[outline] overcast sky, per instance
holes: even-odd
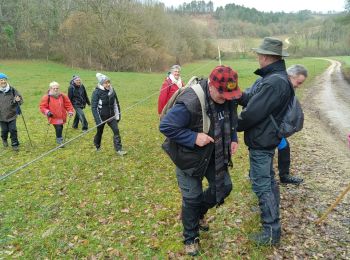
[[[219,6],[224,6],[229,3],[233,3],[238,5],[242,5],[251,8],[255,8],[260,11],[271,11],[276,12],[280,11],[289,12],[295,12],[307,9],[313,11],[326,13],[329,11],[344,11],[345,0],[212,0],[215,8]],[[159,0],[159,2],[163,2],[167,6],[177,6],[183,2],[190,3],[191,0],[184,1],[180,0]],[[206,4],[210,0],[205,0]]]

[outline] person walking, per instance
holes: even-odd
[[[92,113],[94,117],[97,128],[97,132],[94,138],[94,144],[98,152],[101,146],[101,142],[102,136],[104,129],[106,122],[113,132],[113,141],[114,147],[118,155],[123,156],[128,153],[122,149],[122,145],[121,138],[119,131],[118,124],[121,118],[121,114],[119,102],[115,91],[111,84],[110,80],[107,76],[97,72],[96,76],[98,84],[94,91],[92,95],[91,101],[91,105]]]
[[[299,177],[290,175],[290,161],[291,163],[290,154],[290,145],[287,139],[283,138],[278,146],[278,164],[280,183],[287,184],[293,184],[298,185],[302,183],[303,179]],[[308,76],[307,69],[301,65],[297,64],[292,66],[287,69],[287,73],[290,81],[295,89],[300,87],[304,82]]]
[[[184,84],[180,76],[181,68],[179,65],[173,65],[170,69],[170,71],[164,81],[161,87],[159,96],[158,101],[158,112],[159,116],[161,114],[164,107],[175,92],[180,88],[184,86]]]
[[[199,254],[199,230],[207,231],[209,228],[205,215],[210,208],[221,205],[232,190],[232,184],[228,169],[231,164],[231,155],[237,152],[238,144],[236,129],[237,119],[237,102],[232,98],[239,98],[241,93],[238,87],[238,73],[228,66],[217,66],[210,74],[209,79],[199,80],[199,87],[203,93],[202,101],[192,87],[187,88],[177,99],[174,106],[167,112],[161,121],[159,129],[167,138],[169,146],[166,150],[171,154],[175,154],[176,176],[182,196],[182,218],[185,253],[192,256]],[[204,117],[209,117],[210,125],[209,132],[205,132],[203,124]],[[203,190],[202,181],[204,177],[208,180],[209,185],[207,189]],[[208,109],[202,110],[202,105]]]
[[[90,105],[90,101],[87,95],[87,93],[85,87],[82,83],[80,77],[76,75],[75,74],[70,82],[70,85],[68,89],[68,96],[73,106],[76,113],[74,118],[72,127],[77,130],[79,122],[79,120],[82,124],[82,131],[86,131],[88,128],[88,123],[85,116],[83,109],[85,109],[86,105]]]
[[[47,94],[42,97],[39,106],[40,111],[48,118],[48,122],[54,126],[56,135],[56,141],[59,146],[63,143],[63,127],[66,122],[67,116],[67,112],[70,117],[72,117],[74,113],[74,109],[71,103],[69,98],[64,94],[60,92],[59,87],[59,83],[54,81],[49,84],[49,89]]]
[[[2,142],[4,147],[8,147],[8,134],[10,133],[11,144],[13,151],[18,151],[20,143],[19,143],[17,131],[16,120],[18,114],[19,106],[23,103],[23,99],[17,90],[8,83],[8,78],[6,74],[0,72],[0,118],[1,134]]]
[[[253,72],[261,77],[260,82],[255,91],[248,94],[243,93],[240,103],[244,108],[238,118],[238,124],[237,131],[244,131],[244,139],[245,143],[249,148],[250,170],[250,177],[253,191],[257,195],[261,212],[262,231],[250,237],[257,245],[274,245],[279,244],[281,235],[281,227],[279,209],[280,200],[279,187],[276,182],[274,177],[273,162],[274,153],[281,140],[277,135],[275,127],[270,117],[271,114],[279,126],[286,110],[294,94],[294,91],[289,82],[283,57],[289,56],[283,49],[283,44],[280,40],[270,37],[266,37],[258,48],[253,49],[257,54],[260,68]]]

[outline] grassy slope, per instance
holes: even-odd
[[[152,256],[163,258],[167,255],[174,256],[181,254],[181,223],[176,219],[181,203],[173,166],[160,147],[163,138],[158,131],[158,117],[156,111],[158,92],[165,74],[116,73],[107,72],[117,90],[122,109],[121,134],[124,146],[130,153],[124,158],[116,156],[113,150],[111,130],[106,127],[102,143],[102,152],[96,153],[92,145],[93,131],[67,145],[67,147],[52,154],[13,175],[0,183],[0,257],[15,256],[23,256],[27,258],[56,258],[65,256],[69,258],[93,256],[132,257],[148,258]],[[10,82],[23,94],[25,102],[22,108],[35,148],[30,148],[22,120],[18,118],[19,137],[22,143],[20,152],[16,153],[1,147],[0,166],[1,174],[13,170],[55,146],[54,130],[51,126],[47,137],[47,121],[38,111],[39,98],[46,92],[48,83],[53,80],[58,81],[65,92],[69,80],[74,73],[81,76],[90,96],[96,82],[93,71],[77,70],[53,63],[38,61],[1,61],[0,70],[10,76]],[[202,235],[203,258],[235,257],[247,257],[262,258],[268,249],[260,249],[251,245],[247,239],[247,233],[259,229],[258,214],[251,211],[251,206],[255,204],[255,197],[252,193],[246,176],[248,170],[247,151],[242,142],[239,152],[234,158],[235,167],[231,172],[234,182],[234,190],[222,207],[210,211],[208,215],[216,218],[211,225],[211,231]],[[248,87],[255,79],[252,73],[258,63],[254,60],[224,61],[239,72],[241,89]],[[217,62],[205,61],[184,66],[182,74],[185,81],[193,75],[207,75]],[[318,60],[307,59],[299,60],[288,59],[287,64],[302,63],[308,67],[311,79],[325,68],[328,63]],[[77,136],[81,132],[68,128],[68,139]],[[94,125],[89,107],[86,112],[90,127]]]
[[[342,71],[344,76],[346,80],[350,83],[350,56],[344,56],[340,57],[331,57],[341,62],[342,64]]]

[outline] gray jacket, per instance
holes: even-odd
[[[21,96],[18,91],[14,88],[10,86],[8,90],[6,91],[0,91],[0,121],[5,122],[9,122],[13,120],[17,117],[18,106],[22,104],[23,100]],[[19,96],[21,97],[21,101],[17,102],[15,100],[15,96]]]

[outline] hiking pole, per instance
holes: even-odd
[[[327,216],[339,203],[346,194],[348,191],[349,193],[350,187],[350,182],[349,185],[347,187],[340,195],[336,200],[327,210],[323,215],[322,217],[318,219],[315,223],[318,225],[324,220]]]
[[[29,140],[31,147],[33,147],[31,139],[29,133],[26,123],[23,113],[20,108],[18,104],[17,105],[18,113],[20,113],[23,120],[24,124]]]
[[[66,138],[69,126],[70,121],[72,116],[69,116],[69,117],[68,121],[67,126],[64,137],[64,142],[66,139]]]
[[[50,123],[48,121],[47,126],[48,126],[47,129],[44,141],[44,146],[46,143],[46,142],[48,135]]]

